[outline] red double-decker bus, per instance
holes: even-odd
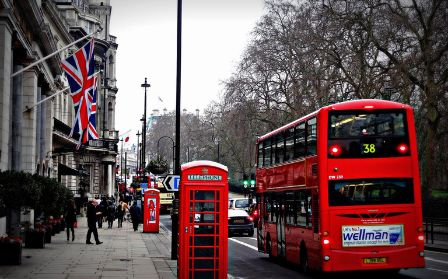
[[[298,265],[304,270],[312,269],[326,272],[381,269],[395,272],[402,268],[424,267],[424,247],[419,170],[413,111],[408,105],[382,100],[357,100],[330,105],[266,134],[257,140],[257,156],[256,187],[257,201],[261,216],[258,225],[258,250],[274,257],[279,257]]]

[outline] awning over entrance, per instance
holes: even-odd
[[[61,163],[58,163],[58,175],[68,175],[79,176],[80,174],[80,172],[76,169],[74,169],[65,165]]]

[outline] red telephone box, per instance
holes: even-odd
[[[154,232],[159,233],[160,205],[160,191],[156,189],[148,189],[144,192],[144,196],[143,217],[144,217],[143,224],[143,232]]]
[[[228,170],[226,166],[210,161],[195,161],[182,165],[179,192],[180,197],[179,214],[179,233],[178,278],[183,279],[205,278],[218,279],[223,279],[227,278],[228,262]]]

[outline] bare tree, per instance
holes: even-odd
[[[381,67],[396,74],[390,81],[394,83],[412,85],[413,92],[403,92],[404,99],[417,101],[415,105],[422,110],[424,136],[424,142],[420,142],[421,156],[423,164],[423,182],[428,189],[439,184],[436,173],[443,170],[437,164],[441,148],[444,148],[439,140],[448,132],[442,123],[446,122],[447,112],[447,97],[446,90],[448,79],[448,68],[447,64],[448,48],[448,41],[446,29],[448,25],[448,2],[443,0],[415,0],[409,1],[397,0],[391,1],[377,0],[347,1],[322,1],[329,12],[350,25],[356,26],[368,35],[374,46],[381,54]],[[412,97],[411,93],[416,94],[416,98]]]

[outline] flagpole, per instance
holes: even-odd
[[[49,96],[44,99],[43,99],[32,106],[30,107],[26,106],[26,108],[23,112],[31,111],[34,108],[44,102],[45,102],[50,99],[53,98],[62,93],[68,89],[70,88],[68,87],[66,87],[61,90]],[[100,71],[99,71],[95,73],[92,75],[94,76],[100,73]]]
[[[79,39],[60,49],[42,58],[37,61],[32,63],[26,67],[12,74],[11,73],[11,78],[12,78],[17,75],[40,63],[57,54],[61,52],[79,42],[87,38],[92,36],[96,33],[101,32],[102,28],[101,27],[96,31],[91,33]]]
[[[57,96],[58,95],[62,93],[68,89],[70,88],[68,87],[63,88],[62,90],[58,91],[52,95],[49,96],[44,99],[43,99],[32,106],[30,107],[26,106],[26,108],[23,112],[31,111],[33,108],[46,101]]]

